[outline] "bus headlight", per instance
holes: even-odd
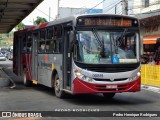
[[[84,75],[78,71],[75,71],[75,73],[76,77],[87,82],[92,82],[93,80],[93,79]]]
[[[129,81],[132,81],[137,80],[140,76],[141,75],[139,71],[137,74],[137,75],[130,78],[129,77]]]

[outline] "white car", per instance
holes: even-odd
[[[0,61],[6,61],[6,59],[5,54],[4,56],[1,52],[0,57]]]

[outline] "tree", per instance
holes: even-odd
[[[18,31],[18,30],[22,30],[26,27],[25,26],[21,21],[16,27],[15,29]]]
[[[42,23],[48,22],[46,19],[41,17],[37,16],[37,18],[34,22],[35,25],[40,25]]]

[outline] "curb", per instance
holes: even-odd
[[[10,80],[9,79],[4,77],[0,77],[0,87],[6,87],[10,85]]]
[[[14,82],[4,71],[3,68],[0,67],[0,77],[2,77],[4,79],[2,84],[3,85],[3,83],[6,85],[7,81],[6,80],[8,80],[9,84],[7,86],[3,86],[3,87],[10,87],[10,88],[13,88],[16,87],[16,85]],[[10,86],[10,83],[12,83],[12,86]],[[5,81],[4,80],[5,80]],[[4,83],[5,82],[5,83]],[[1,86],[0,87],[1,87]]]
[[[156,87],[147,85],[141,85],[141,88],[147,90],[155,92],[160,93],[160,87]]]

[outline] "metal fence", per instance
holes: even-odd
[[[160,87],[160,65],[156,65],[146,64],[142,64],[141,69],[141,80],[142,84],[154,86]]]

